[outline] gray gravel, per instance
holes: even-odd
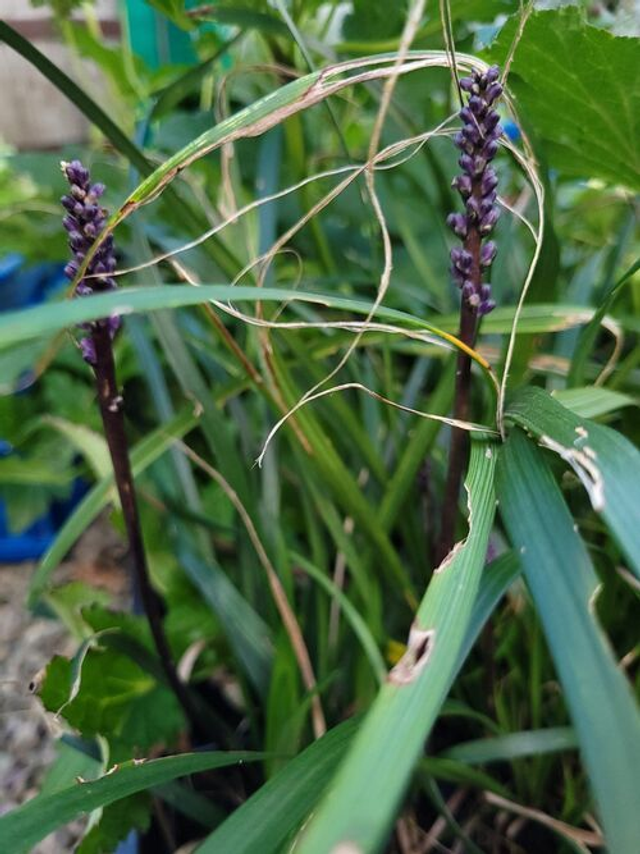
[[[55,743],[61,727],[44,710],[36,696],[31,693],[29,685],[55,654],[72,656],[77,645],[59,621],[34,616],[25,607],[28,580],[34,568],[32,564],[24,563],[19,565],[0,565],[0,792],[0,813],[5,813],[35,796],[47,770],[56,756]],[[126,578],[119,564],[123,552],[122,545],[106,522],[102,521],[89,529],[78,544],[70,560],[63,565],[56,575],[56,583],[66,580],[80,580],[108,590],[121,602],[126,590]],[[80,821],[51,835],[36,847],[30,854],[71,854],[81,835],[85,821]]]

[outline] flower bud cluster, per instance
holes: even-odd
[[[69,193],[62,197],[61,203],[67,212],[63,219],[63,224],[68,234],[68,243],[74,257],[65,267],[65,274],[71,281],[75,278],[87,254],[102,232],[106,222],[107,211],[98,203],[106,188],[100,183],[91,184],[89,172],[78,159],[70,162],[61,162],[62,171],[70,185]],[[76,295],[81,296],[115,289],[116,283],[111,275],[116,267],[112,234],[108,235],[100,244],[85,272],[86,278],[81,279],[76,288]],[[99,325],[107,326],[112,339],[120,325],[120,317],[112,316],[106,319],[83,325],[84,329],[91,331]],[[83,358],[92,365],[96,363],[95,350],[91,336],[79,341]]]
[[[454,179],[452,186],[457,189],[465,205],[465,213],[451,213],[446,222],[463,242],[463,246],[451,249],[452,277],[461,290],[464,301],[479,317],[494,309],[495,304],[491,297],[491,286],[481,281],[494,260],[497,249],[493,241],[483,242],[491,233],[501,213],[496,205],[498,180],[495,170],[489,165],[498,151],[498,140],[503,131],[499,123],[499,116],[493,106],[502,93],[502,85],[498,82],[499,70],[496,65],[483,72],[474,71],[472,76],[460,79],[460,86],[468,96],[467,103],[459,113],[463,123],[461,131],[455,135],[454,142],[461,152],[459,163],[463,173]]]

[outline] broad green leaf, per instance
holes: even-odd
[[[536,438],[540,444],[560,455],[573,469],[587,490],[592,506],[602,515],[636,575],[640,576],[640,452],[621,434],[607,427],[577,416],[538,386],[521,389],[507,406],[504,418],[521,427]]]
[[[485,559],[488,538],[495,511],[493,484],[496,448],[489,443],[473,442],[469,472],[466,483],[469,496],[469,535],[451,553],[433,575],[412,626],[406,653],[390,673],[360,728],[354,743],[296,849],[302,854],[325,854],[329,851],[352,850],[367,854],[381,849],[413,770],[423,750],[425,740],[435,720],[457,670],[458,656],[471,616]]]
[[[144,753],[159,744],[174,744],[184,725],[184,716],[173,693],[126,655],[111,648],[104,647],[100,649],[88,649],[83,657],[81,673],[74,673],[74,662],[56,655],[47,666],[40,692],[41,699],[46,708],[55,714],[59,713],[85,737],[100,735],[109,741],[111,755],[118,761],[128,756]]]
[[[535,12],[529,16],[515,52],[508,82],[516,96],[520,111],[544,146],[550,164],[569,175],[587,178],[598,178],[640,190],[640,39],[613,36],[605,30],[586,24],[583,13],[574,7],[559,10]],[[503,64],[512,44],[519,22],[517,14],[503,28],[496,43],[490,49],[487,59]]]
[[[347,40],[374,41],[400,35],[405,21],[405,9],[400,5],[393,5],[370,2],[370,0],[353,0],[352,10],[344,19],[342,26],[343,37]]]
[[[182,776],[241,763],[257,761],[263,758],[261,754],[242,752],[202,752],[149,760],[134,760],[115,767],[98,779],[86,782],[78,782],[53,794],[36,796],[23,805],[0,817],[0,837],[4,851],[14,854],[28,854],[36,844],[50,833],[81,815],[152,787],[158,786]]]
[[[142,87],[138,81],[144,76],[145,69],[142,61],[134,53],[127,57],[121,45],[108,46],[98,33],[97,37],[88,26],[70,21],[63,21],[63,33],[73,47],[74,52],[95,64],[118,92],[122,114],[126,116],[127,107],[136,103],[137,99],[143,97]],[[127,68],[130,62],[132,69]]]
[[[640,715],[625,676],[619,668],[594,614],[594,599],[597,593],[598,581],[585,546],[574,528],[573,520],[540,450],[517,427],[511,434],[500,456],[497,475],[497,485],[501,514],[514,548],[517,552],[555,663],[599,810],[611,854],[632,854],[640,837],[640,813],[637,808],[637,794],[640,789]]]
[[[81,614],[82,609],[94,604],[100,605],[106,608],[110,605],[112,598],[111,594],[104,590],[80,581],[73,581],[50,590],[43,596],[43,600],[77,641],[87,637],[87,626]]]
[[[111,474],[96,484],[80,503],[59,531],[54,542],[45,554],[31,580],[28,603],[33,604],[43,592],[51,574],[87,527],[98,515],[110,500],[113,487],[113,475]],[[175,440],[184,436],[198,423],[198,418],[191,411],[182,411],[173,421],[158,428],[138,443],[131,452],[131,463],[134,476],[138,476],[167,450]]]

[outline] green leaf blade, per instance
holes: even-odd
[[[457,670],[458,656],[471,616],[485,559],[487,544],[495,508],[493,485],[496,450],[492,445],[474,442],[467,485],[469,495],[470,529],[467,539],[456,547],[434,574],[419,609],[411,631],[407,653],[390,674],[361,727],[353,747],[298,847],[301,854],[325,854],[349,843],[362,853],[380,850],[424,744]]]
[[[540,451],[519,430],[512,433],[501,455],[497,475],[497,486],[502,516],[514,547],[518,551],[525,576],[542,621],[551,652],[562,683],[611,851],[615,854],[631,854],[636,848],[640,833],[640,815],[635,804],[640,786],[640,718],[630,690],[593,615],[593,600],[597,592],[597,580],[585,547],[574,529],[573,520]]]
[[[332,730],[294,759],[253,796],[233,813],[197,850],[197,854],[217,854],[221,852],[232,852],[236,854],[275,854],[280,851],[287,838],[304,820],[316,803],[320,793],[327,784],[351,741],[358,725],[358,719],[350,719]]]
[[[112,803],[128,796],[186,775],[240,763],[258,761],[264,758],[263,754],[244,752],[204,752],[195,754],[186,754],[147,761],[134,760],[115,767],[112,771],[95,780],[77,783],[51,795],[40,795],[0,818],[0,837],[3,843],[3,850],[17,854],[30,851],[35,844],[52,832],[80,815]]]
[[[627,558],[634,573],[640,578],[640,468],[640,452],[623,436],[612,429],[576,415],[539,387],[529,387],[521,390],[506,408],[505,417],[538,439],[541,444],[551,448],[573,467],[587,488],[594,509],[601,513],[619,546]]]

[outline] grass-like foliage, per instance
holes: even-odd
[[[605,851],[636,854],[640,837],[640,718],[637,705],[640,554],[640,305],[634,239],[640,180],[640,47],[619,16],[571,7],[540,12],[532,2],[409,3],[228,0],[211,5],[151,2],[158,23],[191,37],[193,63],[152,66],[132,51],[125,34],[119,47],[104,46],[95,17],[82,27],[52,7],[69,51],[100,67],[101,95],[72,79],[4,22],[0,37],[72,101],[96,129],[91,145],[49,154],[2,153],[0,187],[10,242],[33,262],[66,257],[68,286],[45,303],[0,314],[0,413],[13,453],[0,460],[0,490],[15,528],[24,527],[81,475],[92,482],[32,574],[27,606],[62,621],[78,644],[73,658],[54,657],[35,687],[62,732],[60,757],[34,800],[0,818],[0,849],[18,854],[75,817],[91,813],[81,853],[112,851],[134,829],[143,851],[194,850],[214,854]],[[128,543],[132,601],[129,612],[86,584],[58,582],[56,568],[106,507]]]

